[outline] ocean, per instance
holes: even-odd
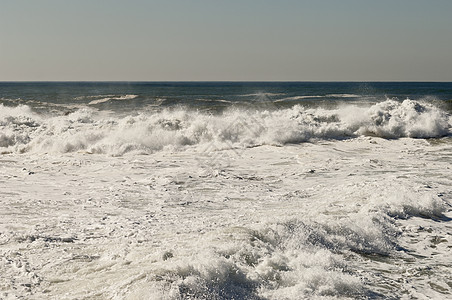
[[[452,297],[452,83],[416,82],[0,82],[0,299],[447,299]]]

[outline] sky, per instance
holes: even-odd
[[[310,0],[251,1],[247,0],[164,0],[111,0],[107,1],[95,0],[2,0],[0,4],[0,81],[452,81],[452,1],[448,0]]]

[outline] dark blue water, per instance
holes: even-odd
[[[8,106],[27,105],[38,110],[43,109],[49,105],[66,109],[72,105],[88,105],[98,109],[119,110],[137,110],[147,107],[172,107],[183,106],[195,109],[204,110],[220,111],[231,106],[244,106],[251,107],[263,104],[271,104],[272,108],[288,107],[296,105],[319,106],[326,106],[346,102],[353,102],[368,101],[374,102],[383,101],[389,98],[401,100],[407,99],[433,101],[439,102],[449,110],[452,106],[452,82],[447,82],[0,82],[0,104]]]

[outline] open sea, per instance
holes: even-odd
[[[0,299],[386,299],[452,299],[452,83],[416,82],[0,82]]]

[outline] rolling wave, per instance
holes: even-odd
[[[94,105],[110,101],[111,100],[129,100],[134,99],[138,97],[138,95],[122,95],[118,96],[112,95],[110,95],[105,97],[101,97],[103,98],[93,100],[88,103],[90,105]]]
[[[122,155],[128,152],[149,153],[157,151],[182,151],[187,148],[204,149],[208,146],[218,149],[226,149],[267,145],[281,145],[328,139],[346,139],[361,136],[374,136],[387,139],[408,138],[430,138],[446,136],[451,133],[451,115],[430,103],[408,99],[403,101],[388,100],[367,106],[345,105],[334,109],[308,108],[298,105],[289,108],[271,111],[243,109],[231,109],[217,115],[182,109],[165,110],[158,112],[143,112],[136,115],[118,116],[88,108],[82,108],[66,115],[46,116],[35,113],[27,106],[8,107],[0,106],[0,149],[2,153],[15,152],[56,152],[60,153],[80,151],[113,155]],[[110,99],[132,99],[136,95],[128,95]]]

